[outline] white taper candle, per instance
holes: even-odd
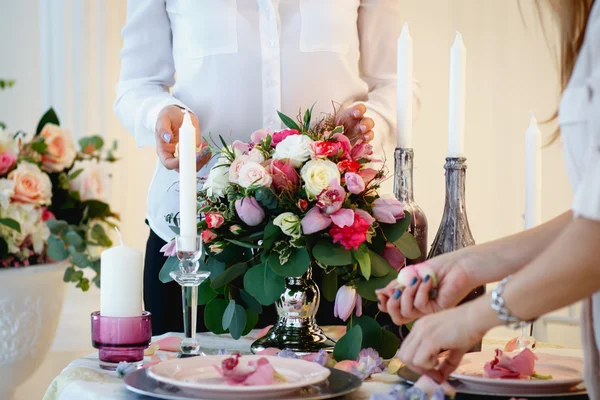
[[[412,148],[413,108],[413,41],[409,31],[408,23],[405,23],[398,39],[397,50],[397,146],[401,148]]]
[[[195,238],[197,235],[197,198],[196,153],[196,130],[192,123],[190,115],[188,111],[184,109],[184,116],[182,125],[179,130],[179,166],[180,180],[179,184],[180,206],[180,236],[184,238],[190,238],[189,243],[185,242],[184,245],[186,251],[195,251]]]
[[[535,116],[531,112],[529,126],[525,136],[525,209],[524,220],[525,229],[530,229],[537,225],[541,222],[541,149],[542,144],[541,139],[541,134]]]
[[[451,49],[450,62],[449,110],[448,157],[464,157],[465,118],[466,80],[466,48],[464,45],[461,34],[457,32],[454,44]]]

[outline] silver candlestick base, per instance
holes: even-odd
[[[201,240],[200,236],[186,237],[177,236],[176,241],[176,250],[179,261],[179,271],[174,271],[169,274],[182,288],[182,302],[185,336],[180,345],[181,352],[177,355],[182,358],[193,356],[204,355],[200,350],[200,342],[196,337],[197,315],[197,306],[198,286],[211,275],[209,271],[199,271],[199,260],[201,256]]]

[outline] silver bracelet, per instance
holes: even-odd
[[[491,304],[491,308],[496,312],[497,318],[504,322],[506,326],[512,329],[518,329],[522,328],[535,321],[536,320],[527,321],[523,321],[518,318],[513,316],[508,309],[504,306],[505,302],[502,296],[506,284],[512,277],[512,275],[509,275],[501,281],[499,285],[492,291],[491,295],[492,299]]]

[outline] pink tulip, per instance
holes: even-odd
[[[331,225],[331,218],[321,213],[320,209],[314,206],[304,217],[301,222],[302,227],[302,231],[305,235],[309,235],[323,230]]]
[[[397,199],[391,198],[379,198],[373,202],[373,214],[376,219],[380,222],[390,224],[394,224],[399,219],[404,218],[404,211],[401,204]]]
[[[358,194],[362,193],[365,189],[365,183],[362,177],[356,173],[348,172],[344,175],[345,179],[346,186],[349,192],[354,194]]]
[[[342,152],[340,158],[345,159],[343,158],[348,158],[350,157],[350,153],[352,146],[348,137],[341,133],[337,133],[335,134],[334,134],[333,138],[335,138],[341,146]]]
[[[167,257],[176,256],[177,252],[176,251],[176,242],[177,241],[173,240],[164,245],[160,250],[166,258]]]
[[[265,215],[264,211],[258,203],[256,199],[249,197],[245,197],[247,198],[236,200],[235,203],[235,208],[239,218],[245,223],[249,226],[256,226],[260,224],[264,219]]]
[[[346,321],[355,309],[356,307],[356,316],[360,317],[362,314],[362,298],[357,292],[355,288],[344,285],[339,288],[336,297],[334,305],[334,316]]]
[[[281,131],[273,133],[272,136],[272,147],[276,146],[282,141],[289,136],[295,135],[299,135],[301,133],[297,130],[291,129],[286,129]]]
[[[394,244],[390,243],[386,243],[386,245],[381,255],[396,271],[400,271],[404,265],[406,260],[404,255],[402,253]]]
[[[280,192],[287,189],[291,189],[297,186],[299,181],[298,173],[289,161],[289,160],[283,161],[285,160],[272,159],[266,167],[266,168],[272,178],[272,184],[276,191]]]

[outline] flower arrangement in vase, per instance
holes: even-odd
[[[383,331],[374,318],[362,314],[362,301],[376,301],[374,290],[395,279],[405,260],[401,253],[420,254],[415,239],[406,231],[411,219],[394,197],[381,197],[377,190],[385,177],[385,166],[373,158],[373,146],[360,141],[353,143],[344,135],[343,127],[335,124],[335,115],[329,115],[313,123],[310,109],[295,120],[280,113],[280,118],[287,128],[278,132],[263,129],[252,133],[248,143],[238,141],[228,144],[221,137],[219,145],[213,143],[212,150],[216,161],[198,194],[199,213],[203,216],[197,226],[205,248],[200,268],[211,271],[211,275],[199,288],[199,305],[205,305],[204,320],[207,328],[216,333],[229,332],[235,339],[247,333],[256,325],[262,307],[277,303],[286,290],[287,280],[310,276],[310,268],[323,268],[324,277],[317,287],[329,301],[336,301],[335,315],[345,321],[349,321],[347,333],[336,345],[334,354],[337,360],[355,359],[362,348],[372,347],[390,357],[397,351],[398,340],[391,332]],[[178,267],[172,242],[165,246],[165,254],[170,256],[160,274],[162,282],[170,281],[169,272]],[[297,316],[311,317],[305,308],[312,306],[305,304],[292,311]],[[168,215],[167,219],[178,234],[178,215]]]
[[[73,283],[84,291],[89,290],[90,283],[100,285],[100,264],[99,255],[101,250],[112,245],[105,227],[114,227],[119,216],[110,209],[106,197],[108,175],[100,163],[117,161],[113,154],[117,147],[116,141],[110,149],[104,150],[104,140],[98,136],[86,137],[79,140],[80,151],[76,150],[71,134],[61,127],[56,113],[51,108],[41,119],[33,136],[24,132],[8,133],[5,124],[0,123],[0,279],[2,268],[15,268],[69,260],[70,264],[65,271],[64,280]],[[88,267],[96,273],[91,283],[82,273]],[[12,86],[9,81],[0,81],[2,88]]]

